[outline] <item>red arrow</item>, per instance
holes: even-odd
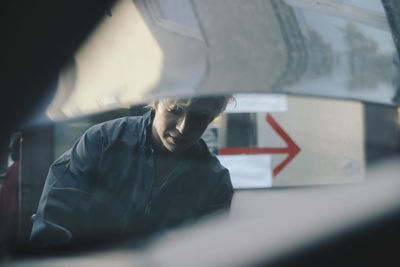
[[[272,117],[269,113],[267,113],[266,120],[283,140],[284,140],[288,147],[277,148],[273,148],[263,147],[262,148],[256,147],[235,147],[219,148],[219,154],[222,155],[247,154],[288,154],[287,158],[283,161],[276,167],[274,168],[273,173],[274,178],[301,150],[298,146],[279,125]]]

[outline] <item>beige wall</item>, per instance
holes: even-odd
[[[269,113],[302,150],[273,180],[272,185],[277,186],[345,183],[363,180],[365,166],[364,153],[364,132],[363,107],[360,103],[348,101],[298,97],[287,97],[288,112],[275,112]],[[286,145],[282,140],[265,120],[266,113],[257,113],[258,135],[258,147],[285,147]],[[287,157],[283,155],[272,154],[272,169]]]

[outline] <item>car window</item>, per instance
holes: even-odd
[[[43,252],[55,252],[62,255],[72,246],[73,252],[93,248],[107,248],[126,244],[140,258],[158,254],[157,243],[160,239],[162,247],[169,234],[189,229],[210,219],[228,218],[226,236],[244,235],[245,230],[232,229],[237,225],[257,229],[249,243],[262,242],[261,223],[266,223],[271,215],[277,221],[291,204],[282,200],[299,195],[298,204],[307,203],[303,213],[314,219],[317,226],[329,217],[332,224],[343,220],[334,214],[311,216],[326,207],[315,207],[327,191],[330,197],[344,188],[356,188],[354,192],[361,196],[363,185],[370,185],[371,168],[393,158],[398,161],[400,151],[399,62],[395,40],[382,3],[378,1],[293,1],[289,0],[219,1],[197,1],[120,0],[110,7],[94,31],[64,65],[43,104],[19,128],[19,157],[11,159],[10,148],[2,147],[0,167],[2,221],[0,238],[6,255]],[[348,193],[340,204],[359,205],[361,200]],[[271,202],[265,211],[262,204],[275,195],[281,204],[276,210]],[[329,210],[337,209],[340,216],[351,215],[351,210],[344,211],[330,202]],[[291,216],[284,228],[288,236],[290,223],[296,223]],[[374,191],[369,201],[377,200],[380,192]],[[225,238],[220,238],[221,246],[229,248]],[[370,215],[364,204],[361,215]],[[220,229],[209,225],[210,234]],[[315,201],[308,201],[315,195]]]

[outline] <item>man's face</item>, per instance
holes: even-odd
[[[185,102],[163,100],[158,102],[155,108],[155,116],[153,121],[152,136],[153,143],[158,147],[161,148],[165,147],[169,152],[182,152],[186,150],[198,141],[211,121],[215,118],[216,113],[215,104],[211,101],[203,100],[201,99],[188,105],[181,104]]]

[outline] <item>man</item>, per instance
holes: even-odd
[[[220,165],[216,157],[210,154],[206,145],[200,138],[207,127],[225,108],[229,98],[223,97],[210,97],[181,100],[163,100],[153,103],[151,111],[140,117],[125,117],[93,126],[76,142],[74,146],[54,162],[50,168],[34,222],[31,237],[31,244],[35,247],[55,246],[124,237],[136,237],[164,229],[195,218],[229,207],[233,192],[228,170]]]

